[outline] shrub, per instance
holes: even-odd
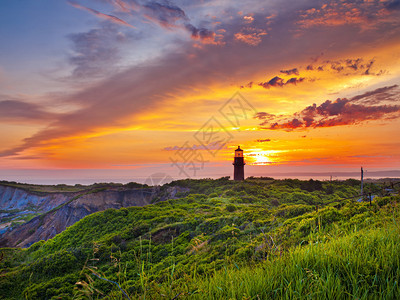
[[[231,190],[227,190],[225,193],[226,196],[236,196],[237,194],[235,191]]]
[[[236,206],[232,204],[230,204],[226,205],[226,208],[225,208],[228,212],[232,212],[236,211],[237,207]]]
[[[337,221],[341,220],[343,216],[336,208],[332,207],[329,207],[321,211],[321,219],[323,223],[324,224],[328,224]]]
[[[271,205],[274,206],[279,206],[280,204],[278,200],[276,199],[271,199],[270,202]]]
[[[292,202],[294,202],[304,204],[314,204],[315,202],[315,200],[313,196],[307,193],[308,194],[301,192],[295,192],[291,194],[291,198]]]
[[[376,204],[380,207],[381,207],[391,202],[391,197],[375,197],[374,200]]]
[[[290,218],[296,217],[305,213],[312,211],[313,209],[311,206],[307,205],[299,204],[301,205],[282,205],[278,211],[277,210],[276,216],[282,217],[284,216]]]

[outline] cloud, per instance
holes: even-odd
[[[262,88],[264,88],[268,89],[272,87],[282,87],[290,84],[297,85],[297,83],[303,82],[306,79],[301,77],[299,78],[294,77],[289,79],[285,81],[285,80],[277,76],[276,76],[267,82],[262,82],[257,85],[264,87]]]
[[[76,8],[87,11],[100,18],[113,22],[113,23],[125,26],[132,28],[136,28],[134,26],[117,17],[112,15],[104,14],[98,11],[81,5],[75,2],[71,1],[68,0],[67,3]]]
[[[261,143],[265,142],[269,142],[272,140],[270,139],[257,139],[256,142]]]
[[[63,98],[63,104],[69,107],[80,107],[74,111],[67,112],[54,118],[45,117],[48,122],[46,127],[22,141],[19,146],[2,152],[0,156],[15,155],[29,148],[53,145],[62,145],[64,140],[73,141],[78,140],[83,143],[89,137],[107,132],[111,133],[141,125],[143,121],[140,116],[149,112],[159,112],[176,98],[183,99],[184,95],[198,91],[213,92],[231,86],[236,82],[244,82],[264,69],[280,70],[294,61],[306,61],[311,55],[320,53],[330,41],[329,52],[334,53],[339,57],[345,57],[350,49],[354,53],[355,45],[365,45],[365,40],[376,41],[385,46],[391,43],[394,35],[382,35],[381,31],[369,32],[368,36],[355,35],[345,30],[339,33],[324,28],[311,34],[306,31],[300,40],[293,37],[293,32],[298,15],[298,11],[310,6],[309,2],[298,1],[295,6],[288,6],[288,2],[279,2],[271,29],[261,28],[270,34],[262,36],[262,40],[257,47],[250,47],[235,39],[235,35],[243,29],[243,17],[230,19],[235,9],[224,12],[221,26],[208,29],[215,32],[223,28],[226,45],[219,47],[205,45],[201,48],[192,47],[194,42],[174,37],[169,41],[165,38],[168,47],[157,53],[158,55],[133,65],[125,65],[123,70],[112,72],[100,82],[89,85],[77,93],[76,90],[66,91],[68,95]],[[102,64],[96,53],[91,52],[90,47],[83,42],[85,34],[73,41],[76,53],[71,56],[86,57],[86,60],[74,60],[75,68],[82,67],[77,74],[85,74],[85,68],[90,70]],[[187,23],[192,24],[195,29],[208,27],[203,17],[210,12],[210,16],[218,10],[208,5],[199,4],[191,11],[203,9],[194,20],[178,19],[167,19],[177,26],[180,33],[184,30],[192,35],[195,30],[186,28]],[[103,36],[98,32],[94,32],[94,40],[102,46],[101,37],[107,40],[111,50],[104,49],[104,53],[110,52],[111,59],[107,64],[114,64],[118,57],[118,51],[112,52],[113,47],[119,42],[112,37]],[[286,121],[280,115],[271,118],[265,114],[259,116],[261,121],[269,121],[262,126],[268,127],[272,123],[282,124]],[[132,1],[125,1],[125,9],[136,12],[142,9],[138,4],[132,9]],[[292,84],[300,79],[293,76],[293,80],[282,75],[282,84]],[[259,12],[251,26],[259,20],[266,21],[267,12]],[[180,123],[180,116],[186,112],[173,112],[174,123]],[[388,26],[390,30],[398,33],[400,27]],[[277,77],[269,83],[280,82]],[[292,116],[300,121],[305,122],[301,117]],[[375,100],[377,96],[370,96],[369,101]],[[259,1],[252,3],[261,5]],[[150,43],[143,46],[154,45]],[[357,72],[366,71],[358,69]],[[174,30],[173,25],[169,30]]]
[[[389,10],[400,10],[400,0],[391,0],[393,1],[388,1],[384,3],[385,7]]]
[[[129,3],[127,3],[122,0],[114,0],[112,3],[117,9],[125,13],[130,13],[132,8],[137,4]]]
[[[43,156],[32,155],[29,155],[25,156],[19,156],[11,157],[11,159],[20,160],[32,160],[45,159],[45,157]]]
[[[342,73],[343,72],[364,75],[374,75],[381,76],[384,72],[383,70],[377,71],[373,71],[372,69],[376,59],[370,59],[366,60],[362,58],[348,58],[350,59],[336,60],[328,60],[324,61],[318,65],[313,65],[311,64],[306,67],[306,70],[311,71],[315,70],[318,71],[325,71],[332,70],[338,73]]]
[[[301,77],[300,78],[296,78],[294,77],[289,79],[288,79],[285,84],[285,85],[290,84],[298,85],[296,84],[302,82],[306,79]]]
[[[156,2],[150,2],[142,6],[145,16],[149,19],[159,24],[163,27],[169,29],[172,27],[177,27],[177,21],[183,21],[187,22],[188,18],[185,13],[182,9],[176,6],[171,3],[167,2],[164,4]]]
[[[136,1],[125,2],[121,0],[119,0],[113,3],[124,13],[129,13],[136,12],[143,15],[148,20],[168,30],[180,29],[184,29],[190,33],[192,38],[207,44],[221,44],[215,41],[216,38],[221,36],[208,29],[203,27],[197,27],[191,23],[189,18],[183,9],[169,1],[158,2],[156,1],[152,1],[142,4]]]
[[[321,65],[316,68],[317,70],[322,71],[329,68],[339,73],[342,72],[349,72],[358,73],[362,75],[374,75],[378,76],[382,75],[385,71],[381,70],[377,72],[372,71],[372,68],[375,62],[375,59],[364,60],[363,58],[357,58],[353,59],[349,59],[332,61],[328,60]]]
[[[293,75],[299,76],[302,69],[309,71],[314,71],[318,72],[327,71],[325,72],[333,71],[339,73],[346,72],[345,75],[350,74],[355,74],[376,76],[380,76],[387,71],[381,70],[378,72],[372,70],[375,60],[373,59],[366,60],[362,58],[348,58],[350,59],[336,60],[327,60],[323,62],[318,65],[314,65],[310,64],[305,67],[298,67],[286,70],[280,70],[280,72],[288,76]],[[267,89],[274,87],[282,87],[286,85],[291,84],[296,85],[306,80],[306,78],[302,77],[293,77],[286,80],[278,76],[276,76],[266,82],[261,82],[257,84]],[[249,82],[248,84],[240,86],[242,88],[252,88],[254,82]],[[308,78],[307,81],[314,81],[314,78]]]
[[[258,85],[268,89],[271,87],[275,87],[279,86],[281,87],[285,85],[285,83],[283,79],[277,76],[275,76],[275,77],[271,79],[267,82],[262,83],[258,83],[260,84]]]
[[[240,32],[234,34],[235,40],[239,41],[252,46],[256,46],[260,44],[263,36],[267,35],[267,32],[263,29],[252,27],[244,27],[246,28],[242,28]]]
[[[313,65],[308,65],[306,68],[306,70],[314,70],[314,69]]]
[[[194,39],[198,39],[206,43],[209,42],[209,43],[213,43],[215,40],[216,34],[212,31],[209,30],[205,28],[197,28],[191,24],[186,24],[185,27],[191,34],[191,37]]]
[[[93,135],[104,130],[110,132],[131,126],[139,122],[137,116],[144,113],[155,110],[173,94],[184,89],[189,89],[201,80],[205,86],[209,85],[217,78],[221,78],[226,71],[225,66],[229,66],[233,73],[237,66],[231,62],[230,57],[222,57],[219,64],[213,64],[213,78],[205,76],[210,70],[210,65],[205,63],[210,58],[208,53],[196,48],[188,47],[192,51],[202,54],[203,64],[191,64],[192,60],[186,54],[172,52],[164,56],[119,72],[79,92],[66,96],[62,101],[68,105],[81,107],[79,109],[59,115],[54,120],[50,120],[47,127],[26,138],[16,147],[0,152],[0,157],[17,155],[27,149],[62,143],[64,139],[73,140],[84,140]],[[177,66],[188,66],[188,68],[177,68]]]
[[[295,118],[291,120],[284,123],[279,124],[277,123],[278,122],[272,123],[268,129],[274,130],[279,129],[290,131],[297,128],[302,126],[303,124],[299,119]]]
[[[198,150],[217,150],[226,149],[227,147],[226,143],[222,144],[220,143],[222,142],[213,142],[215,143],[211,143],[205,146],[203,145],[196,145],[194,144],[191,146],[188,145],[187,147],[183,146],[182,147],[176,146],[171,147],[171,146],[163,148],[162,150],[167,151],[179,151]]]
[[[273,120],[270,118],[263,121],[260,125],[263,129],[291,131],[297,129],[301,129],[338,126],[343,125],[351,125],[373,120],[388,120],[400,117],[400,105],[383,104],[384,101],[400,101],[400,92],[397,85],[377,89],[354,97],[350,99],[343,99],[339,98],[333,101],[327,100],[318,106],[315,104],[307,107],[300,112],[296,113],[291,117],[277,118]]]
[[[375,29],[382,24],[394,21],[391,17],[391,13],[399,8],[398,0],[388,2],[384,1],[365,1],[335,0],[324,4],[315,6],[311,8],[301,11],[299,20],[296,22],[301,28],[324,27],[334,27],[348,25],[359,27],[362,31]]]
[[[297,68],[292,68],[294,69],[286,70],[281,70],[280,72],[285,74],[287,75],[291,75],[293,74],[298,76],[299,74],[299,72]]]
[[[126,35],[122,33],[113,25],[103,24],[102,28],[92,29],[87,32],[71,34],[67,37],[73,42],[73,51],[69,58],[69,62],[74,66],[72,73],[75,78],[102,77],[114,69],[120,58],[119,53],[120,52],[119,47],[122,46],[127,39]]]
[[[133,37],[134,33],[124,33],[120,31],[118,27],[109,23],[101,23],[99,28],[92,29],[87,32],[72,34],[68,36],[73,43],[73,52],[69,57],[69,61],[74,67],[72,72],[73,78],[81,79],[101,78],[108,74],[113,73],[117,70],[117,64],[121,59],[121,49],[123,45]],[[205,44],[222,44],[221,39],[222,35],[216,33],[203,27],[197,28],[189,22],[189,19],[181,8],[169,2],[159,2],[153,1],[142,4],[136,1],[129,1],[117,0],[119,1],[111,1],[115,8],[128,16],[137,15],[140,20],[140,15],[167,30],[183,29],[191,33],[191,38]],[[115,17],[115,16],[103,14],[93,9],[81,5],[72,1],[67,2],[74,7],[88,11],[104,19],[110,20],[114,23],[132,26],[124,21]],[[140,34],[145,34],[144,32],[140,32],[134,36],[136,41],[141,38]]]
[[[4,100],[0,102],[0,121],[4,121],[27,122],[41,122],[39,123],[47,122],[50,120],[54,120],[57,116],[57,114],[48,112],[41,106],[37,104],[29,103],[17,100]]]
[[[388,86],[376,89],[372,91],[367,92],[360,95],[355,96],[351,98],[351,101],[361,101],[365,104],[371,105],[375,105],[384,102],[392,102],[399,101],[398,86],[399,85],[391,85],[393,86]]]
[[[248,16],[243,16],[244,21],[249,24],[253,22],[254,21],[254,17],[250,15]]]
[[[272,119],[276,117],[274,114],[270,114],[265,112],[257,112],[254,117],[254,119],[264,120],[268,119]]]

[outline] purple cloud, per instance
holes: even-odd
[[[46,111],[45,108],[37,104],[24,102],[17,100],[4,100],[0,102],[0,121],[27,122],[41,122],[39,123],[47,122],[50,120],[54,120],[57,116],[57,114]]]
[[[276,76],[267,82],[262,82],[258,84],[258,85],[268,89],[272,87],[281,87],[292,84],[295,85],[298,83],[302,82],[306,79],[304,78],[296,78],[294,77],[289,79],[285,81],[281,78],[277,76]]]
[[[396,105],[382,104],[384,100],[400,102],[400,93],[397,85],[377,89],[354,97],[350,99],[343,99],[339,98],[333,101],[327,100],[319,105],[314,104],[293,115],[292,117],[280,118],[274,120],[268,119],[265,120],[259,125],[264,129],[291,131],[297,129],[329,127],[344,125],[351,125],[373,120],[390,120],[400,117],[400,105]],[[382,99],[390,90],[392,93],[388,99]]]
[[[292,68],[294,69],[286,70],[281,70],[280,72],[287,75],[293,75],[293,74],[298,76],[299,74],[299,72],[297,68]]]

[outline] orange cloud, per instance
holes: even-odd
[[[245,22],[249,24],[253,22],[254,21],[254,17],[250,15],[248,16],[244,16],[243,18]]]
[[[251,27],[245,27],[239,32],[234,34],[235,39],[242,42],[252,46],[256,46],[261,43],[262,39],[262,36],[267,35],[266,31],[262,29]]]

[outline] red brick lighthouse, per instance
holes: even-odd
[[[244,180],[244,164],[245,166],[243,155],[243,150],[242,150],[239,145],[238,147],[235,151],[235,155],[233,164],[234,166],[234,180],[241,181],[239,180]]]

